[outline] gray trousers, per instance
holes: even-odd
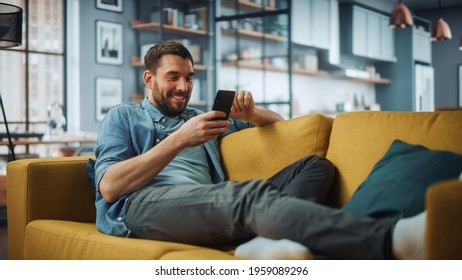
[[[378,220],[367,217],[360,217],[322,205],[333,182],[335,169],[326,158],[318,156],[308,156],[282,170],[268,180],[254,180],[243,182],[226,182],[210,185],[181,185],[143,188],[134,195],[128,207],[125,223],[132,233],[132,237],[177,242],[210,247],[237,244],[258,236],[274,239],[288,239],[307,246],[313,253],[336,259],[384,259],[391,258],[391,235],[395,220]]]

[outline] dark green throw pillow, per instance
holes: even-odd
[[[425,147],[418,145],[412,145],[399,140],[395,140],[383,157],[376,164],[367,178],[358,188],[348,203],[342,208],[344,211],[364,216],[368,216],[378,218],[389,218],[398,219],[413,216],[422,212],[425,210],[425,194],[428,187],[433,183],[447,179],[458,178],[462,170],[462,156],[452,152],[430,150]]]

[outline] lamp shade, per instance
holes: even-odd
[[[23,10],[19,7],[12,5],[8,4],[0,3],[0,48],[6,48],[13,47],[21,45],[22,39],[22,18]]]
[[[433,28],[431,39],[433,41],[447,39],[451,39],[452,37],[451,31],[447,23],[441,18],[439,18]]]
[[[413,24],[413,19],[411,14],[409,10],[403,3],[399,3],[394,9],[390,17],[389,25],[391,28],[395,28],[398,26],[402,28],[404,28],[407,26],[412,26]]]

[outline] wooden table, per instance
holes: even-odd
[[[75,137],[69,138],[65,137],[67,138],[57,139],[34,139],[20,140],[22,139],[12,141],[13,145],[13,146],[20,145],[31,145],[50,144],[59,144],[80,143],[95,143],[97,139],[93,138],[87,138]],[[2,140],[1,142],[0,140],[0,145],[9,145],[9,141]]]
[[[16,139],[12,141],[13,149],[19,145],[29,146],[30,145],[43,145],[64,144],[69,144],[76,143],[80,144],[91,143],[96,143],[96,138],[92,137],[71,136],[66,135],[61,137],[46,138],[38,139]],[[8,140],[0,140],[0,145],[8,146],[9,144]]]

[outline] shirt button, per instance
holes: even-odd
[[[122,221],[122,217],[118,217],[117,219],[118,221]]]
[[[160,142],[160,139],[156,139],[155,142],[158,143]]]

